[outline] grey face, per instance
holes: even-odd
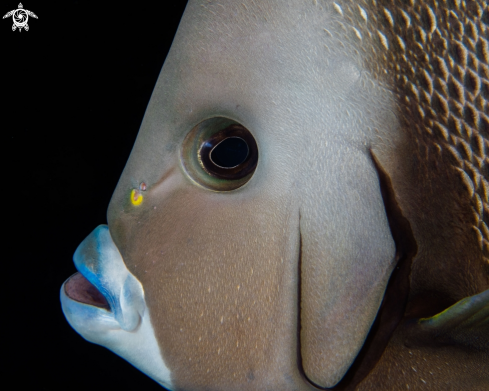
[[[108,208],[109,231],[99,227],[74,254],[76,267],[104,296],[76,294],[88,290],[86,282],[68,281],[62,289],[63,310],[73,327],[88,340],[108,347],[172,390],[311,389],[311,382],[326,388],[340,381],[359,351],[378,310],[394,262],[395,248],[387,223],[378,178],[369,151],[382,151],[396,143],[398,127],[389,93],[371,79],[358,52],[338,38],[341,32],[327,31],[336,15],[332,6],[323,7],[304,1],[220,2],[190,1],[153,93],[138,138]],[[220,142],[239,137],[233,148],[247,151],[231,162],[216,153]]]

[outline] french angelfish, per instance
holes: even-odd
[[[450,0],[224,0],[218,1],[190,0],[154,90],[132,152],[108,208],[108,225],[99,226],[80,244],[73,257],[78,272],[61,286],[61,305],[70,325],[86,339],[111,349],[170,390],[306,390],[489,389],[489,144],[488,1]]]

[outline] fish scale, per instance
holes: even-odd
[[[356,43],[356,50],[364,51],[365,65],[381,82],[386,80],[394,89],[404,124],[416,132],[420,148],[430,144],[438,147],[433,150],[446,151],[452,156],[451,161],[466,186],[467,196],[471,199],[473,214],[473,233],[477,238],[486,264],[489,265],[489,181],[489,159],[486,153],[489,146],[489,57],[488,30],[489,13],[487,1],[437,1],[431,0],[420,2],[414,0],[398,1],[365,1],[339,1],[331,7],[341,16],[336,23],[346,23],[359,31],[363,38],[361,42]],[[337,38],[347,42],[356,42],[343,36]],[[375,48],[370,52],[366,52],[365,47]]]

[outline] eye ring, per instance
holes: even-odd
[[[254,174],[258,165],[259,156],[257,143],[252,133],[243,125],[231,119],[219,116],[208,118],[195,125],[185,137],[182,143],[180,153],[181,166],[187,176],[193,183],[212,191],[226,192],[238,189],[250,181]]]
[[[220,131],[213,135],[202,143],[198,153],[199,160],[203,169],[210,175],[222,179],[235,180],[243,178],[250,174],[255,170],[258,159],[258,149],[255,140],[249,131],[241,125],[233,124]],[[230,167],[226,167],[220,166],[213,161],[212,156],[212,152],[225,141],[232,138],[236,138],[244,141],[248,150],[245,159],[237,165]]]

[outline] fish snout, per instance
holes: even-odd
[[[112,317],[114,322],[109,322],[111,328],[115,327],[127,331],[134,331],[140,323],[145,311],[144,293],[141,284],[127,269],[120,253],[112,239],[107,225],[98,225],[80,244],[76,250],[73,258],[75,266],[79,272],[68,279],[63,285],[61,295],[64,310],[69,307],[84,308],[80,306],[91,307],[85,308],[81,311],[68,311],[73,318],[90,311],[94,314],[103,314],[104,319]],[[64,312],[71,324],[72,323],[67,311]]]
[[[155,335],[145,300],[143,287],[133,274],[128,270],[118,249],[112,239],[107,225],[100,225],[85,238],[76,250],[73,259],[78,272],[69,278],[61,287],[60,298],[63,312],[70,325],[86,340],[104,346],[125,359],[139,369],[147,374],[163,386],[171,389],[170,372],[163,360]]]

